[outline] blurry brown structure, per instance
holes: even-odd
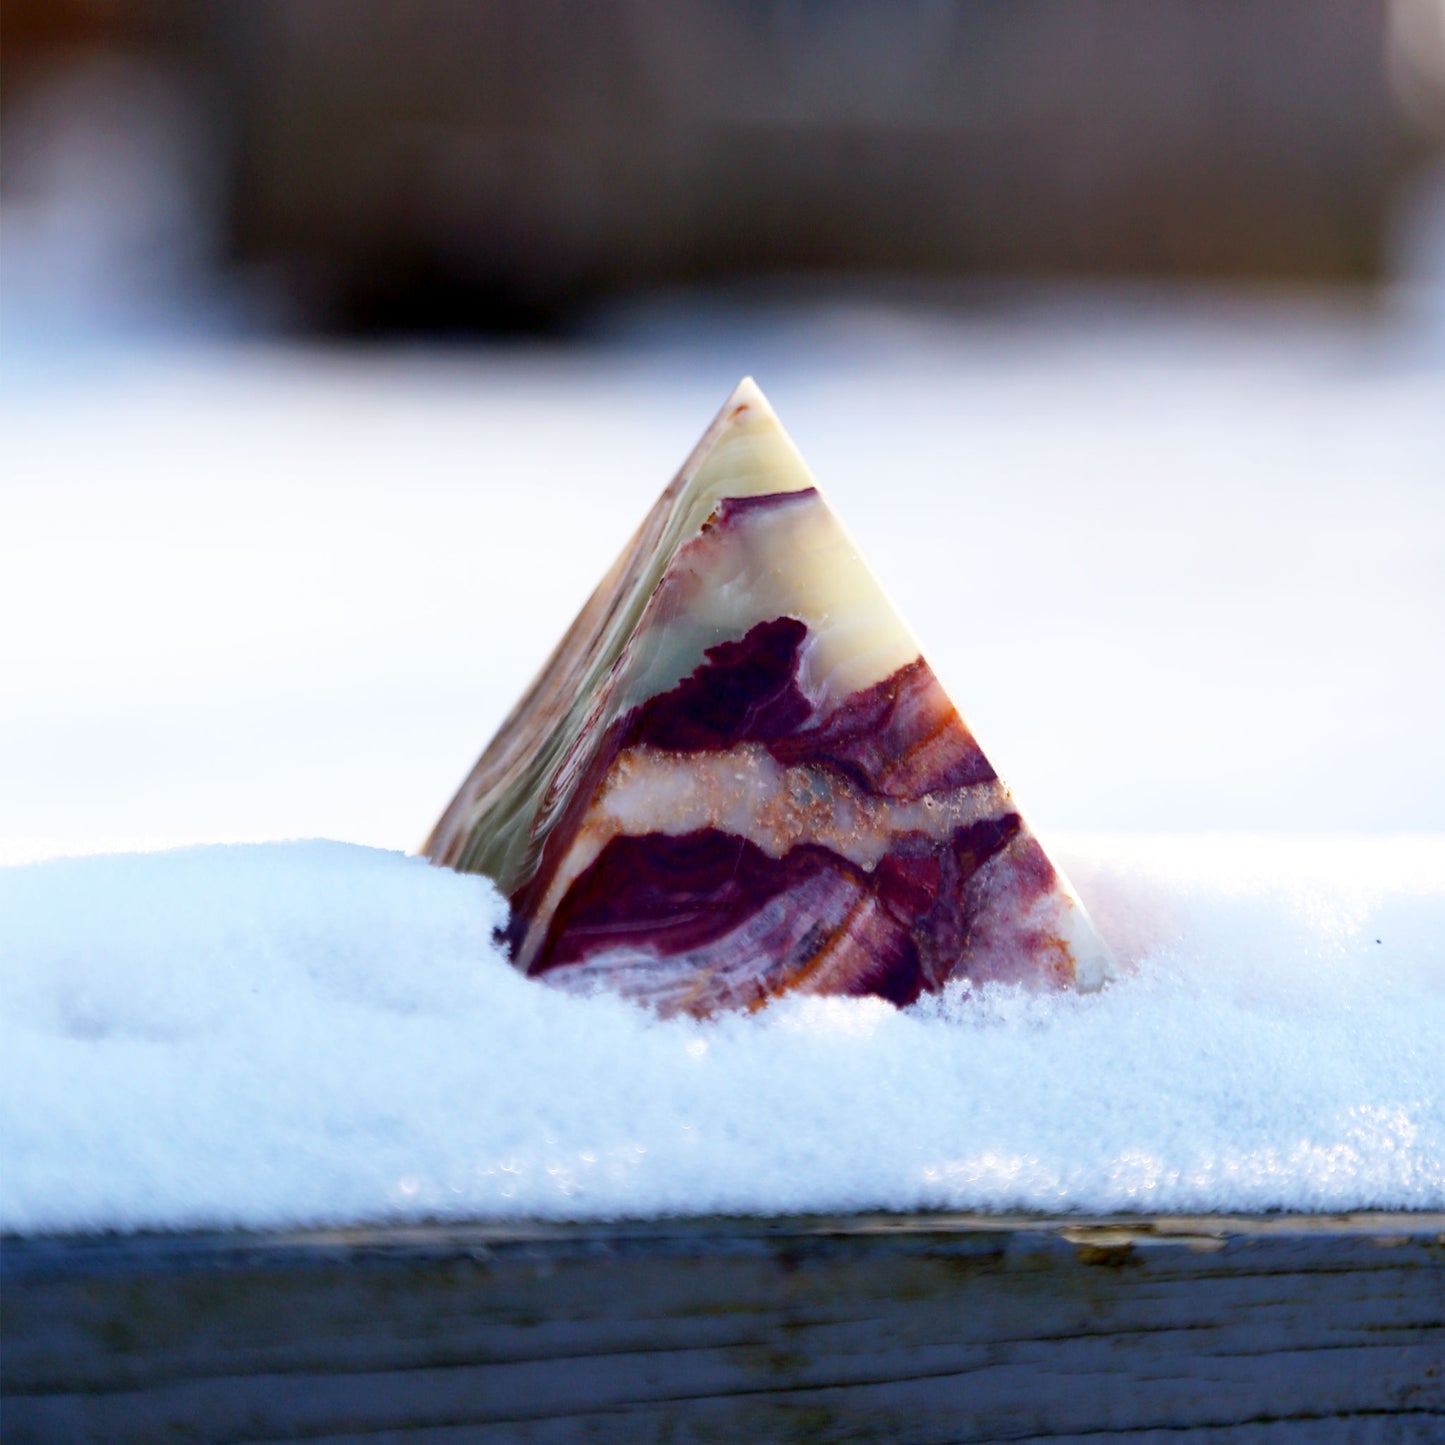
[[[137,2],[60,8],[68,14],[164,13],[224,82],[218,132],[229,150],[230,240],[236,258],[273,264],[320,319],[352,325],[524,322],[566,312],[573,302],[641,285],[773,272],[1086,273],[1368,278],[1378,271],[1389,200],[1418,143],[1392,95],[1386,58],[1393,9],[1388,0],[606,0],[407,0],[236,0],[218,7]],[[37,7],[16,0],[8,30],[45,32]]]

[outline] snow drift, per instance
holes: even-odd
[[[999,988],[955,993],[902,1013],[876,1000],[788,1000],[756,1016],[661,1022],[617,998],[572,998],[518,976],[490,942],[504,907],[489,884],[396,854],[320,841],[52,861],[0,870],[0,1224],[7,1230],[292,1225],[433,1217],[558,1217],[929,1208],[1162,1211],[1445,1207],[1445,840],[1080,839],[1059,853],[1126,971],[1099,996],[1040,997]]]

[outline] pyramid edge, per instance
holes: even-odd
[[[466,816],[486,789],[480,786],[501,759],[497,756],[522,729],[548,695],[547,685],[556,673],[565,676],[564,662],[573,655],[586,656],[585,636],[596,636],[605,626],[608,612],[598,606],[618,593],[618,586],[635,560],[647,553],[646,539],[658,518],[666,516],[689,481],[697,474],[745,411],[752,411],[775,426],[781,439],[811,481],[813,474],[756,380],[749,373],[739,380],[665,487],[506,715],[443,809],[416,853],[433,864],[464,871],[464,851],[477,823],[467,825]],[[584,633],[584,623],[601,612],[590,633]]]

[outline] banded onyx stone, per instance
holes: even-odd
[[[756,1007],[785,992],[882,996],[902,1006],[954,979],[1021,981],[1051,987],[1098,987],[1111,969],[1108,952],[837,519],[759,389],[744,379],[593,595],[445,811],[423,850],[434,862],[491,875],[512,903],[506,941],[517,968],[557,986],[587,992],[600,983],[670,1014]]]

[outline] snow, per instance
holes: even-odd
[[[878,1001],[792,1000],[754,1017],[662,1022],[612,997],[572,998],[515,974],[489,943],[503,908],[489,884],[383,851],[325,841],[50,861],[0,870],[0,1218],[5,1230],[302,1225],[347,1221],[930,1208],[1165,1211],[1445,1207],[1445,837],[1385,839],[1075,838],[1062,857],[1126,965],[1126,976],[1096,996],[1041,997],[993,989],[901,1013]]]
[[[205,303],[205,248],[137,147],[52,148],[65,181],[47,206],[6,207],[5,333],[0,366],[0,857],[0,977],[0,1227],[23,1230],[295,1224],[426,1217],[914,1208],[1215,1210],[1445,1207],[1445,535],[1445,184],[1403,219],[1399,284],[1370,294],[1129,288],[994,290],[851,300],[737,292],[623,308],[571,342],[348,350],[247,332],[246,308]],[[506,711],[735,381],[755,374],[1045,840],[1078,834],[1062,860],[1129,969],[1098,997],[1042,999],[996,992],[902,1015],[876,1003],[792,1002],[755,1018],[661,1024],[613,999],[574,1000],[517,977],[490,948],[500,905],[485,882],[433,870],[395,851],[416,846]],[[118,72],[85,133],[104,138],[137,78]],[[349,840],[73,856],[313,836]],[[141,169],[133,183],[88,170],[87,153]]]

